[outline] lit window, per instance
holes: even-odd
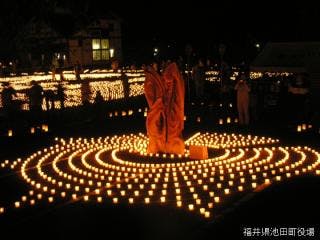
[[[109,43],[108,39],[102,39],[101,42],[101,48],[104,49],[109,49]]]
[[[100,39],[93,39],[92,42],[92,49],[100,49]]]
[[[93,60],[96,61],[107,60],[110,58],[109,51],[109,40],[107,39],[92,39],[92,46]]]

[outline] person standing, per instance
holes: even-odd
[[[40,122],[41,118],[42,109],[43,95],[43,89],[35,80],[31,81],[31,88],[29,89],[27,94],[29,98],[29,106],[31,114],[33,119],[33,123],[37,123]]]
[[[57,92],[56,94],[57,98],[55,98],[59,101],[60,105],[60,108],[63,109],[64,109],[65,105],[64,106],[65,94],[64,90],[65,90],[61,83],[59,81],[59,84],[57,86]]]
[[[51,64],[52,77],[52,81],[55,81],[56,80],[56,76],[54,75],[56,75],[56,71],[59,64],[57,59],[56,56],[53,56]]]
[[[82,70],[82,68],[79,61],[77,61],[74,67],[74,69],[76,80],[81,80],[81,78],[80,74]]]
[[[204,63],[202,59],[199,59],[198,64],[194,67],[192,72],[195,88],[195,90],[196,100],[200,102],[203,100],[204,93],[205,75],[205,67]]]
[[[118,73],[119,67],[119,61],[117,59],[113,59],[111,62],[111,68],[113,72],[114,73]]]
[[[5,82],[4,84],[3,82],[3,89],[1,95],[2,106],[5,113],[8,117],[9,119],[15,110],[15,103],[13,99],[14,95],[16,97],[17,95],[16,90],[11,86],[9,82]]]
[[[239,123],[242,125],[248,125],[249,123],[249,95],[250,89],[247,83],[246,79],[245,74],[241,74],[239,79],[235,86],[235,90],[237,91],[237,106],[239,118]]]

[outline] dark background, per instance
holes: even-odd
[[[18,31],[33,17],[54,19],[55,27],[65,35],[72,34],[72,19],[80,19],[84,16],[102,16],[107,14],[111,11],[122,19],[123,37],[123,46],[125,61],[129,62],[140,58],[152,56],[152,49],[157,46],[163,55],[182,55],[186,44],[190,43],[199,56],[208,57],[218,58],[218,47],[221,42],[227,45],[226,57],[232,62],[238,62],[252,59],[262,49],[264,44],[269,41],[317,41],[320,37],[320,32],[317,25],[320,21],[320,8],[315,4],[305,1],[283,3],[281,1],[237,1],[128,1],[68,0],[64,1],[60,0],[21,0],[1,1],[0,26],[0,58],[11,58],[15,50],[12,40]],[[261,45],[260,49],[255,47],[257,42]]]

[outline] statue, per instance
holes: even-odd
[[[149,110],[146,121],[147,132],[149,139],[149,144],[147,150],[148,153],[156,153],[161,152],[163,153],[184,154],[184,142],[182,138],[182,131],[184,127],[184,96],[185,92],[184,85],[184,81],[180,73],[176,63],[170,63],[165,69],[161,75],[152,67],[147,68],[145,72],[146,76],[144,87],[145,95],[149,106]]]

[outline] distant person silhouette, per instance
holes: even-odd
[[[74,67],[74,69],[76,80],[81,80],[81,76],[80,76],[82,69],[81,65],[79,61],[77,61]]]
[[[1,100],[3,109],[8,118],[12,117],[12,115],[16,109],[16,105],[14,100],[13,98],[17,96],[17,93],[15,89],[11,86],[9,82],[6,82],[2,84],[3,88],[1,95]]]
[[[57,86],[56,100],[57,99],[59,101],[61,109],[64,109],[65,105],[64,106],[65,96],[65,90],[60,82]]]
[[[31,81],[31,87],[28,91],[27,94],[29,98],[29,106],[31,114],[31,118],[33,119],[33,123],[39,123],[41,119],[42,110],[43,94],[43,89],[35,80]]]
[[[235,90],[237,91],[237,106],[239,117],[239,123],[242,125],[248,125],[249,123],[249,95],[250,89],[246,81],[246,78],[244,74],[241,74],[239,79],[235,86]]]

